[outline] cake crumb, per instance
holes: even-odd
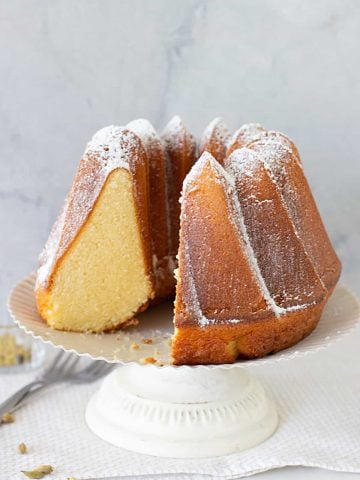
[[[121,324],[121,328],[124,329],[134,326],[138,326],[139,322],[139,320],[135,317],[128,320]]]
[[[26,444],[22,442],[18,445],[17,450],[19,454],[23,454],[27,453],[27,448]]]
[[[157,361],[158,360],[153,357],[148,357],[141,359],[141,362],[145,364],[155,364]]]
[[[152,344],[153,342],[154,341],[150,338],[144,338],[142,341],[142,343],[147,344]]]
[[[132,343],[130,348],[132,349],[130,350],[137,350],[141,347],[136,343]]]
[[[1,418],[1,422],[6,424],[11,423],[13,423],[15,421],[15,417],[14,414],[10,413],[11,412],[7,412],[3,414]]]

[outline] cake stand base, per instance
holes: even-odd
[[[228,370],[204,367],[188,368],[141,366],[132,364],[120,367],[105,378],[99,391],[91,399],[86,410],[86,421],[91,430],[101,438],[114,445],[137,452],[156,456],[186,458],[217,456],[238,452],[256,445],[268,438],[277,429],[278,417],[272,401],[265,392],[261,384],[244,368],[235,368]]]

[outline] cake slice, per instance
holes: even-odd
[[[124,128],[111,126],[100,130],[88,144],[62,212],[51,234],[41,258],[35,291],[39,312],[51,327],[61,330],[102,332],[124,326],[138,311],[142,310],[155,295],[155,284],[151,265],[150,234],[148,211],[148,168],[146,154],[139,138],[132,132]]]

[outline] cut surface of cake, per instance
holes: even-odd
[[[232,135],[220,117],[212,120],[198,143],[177,115],[169,123],[160,137],[148,120],[141,119],[130,122],[126,127],[106,127],[95,134],[86,149],[63,209],[53,228],[40,260],[35,292],[39,313],[50,326],[57,329],[84,332],[104,332],[131,325],[137,313],[162,300],[174,298],[176,271],[176,290],[174,316],[175,331],[172,343],[173,362],[178,365],[231,363],[240,358],[256,358],[291,346],[306,336],[316,327],[323,309],[339,278],[341,266],[324,227],[302,167],[299,152],[291,139],[281,133],[268,131],[259,124],[245,124]]]

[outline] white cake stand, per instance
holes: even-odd
[[[294,347],[262,359],[238,362],[230,365],[188,366],[175,367],[170,364],[170,340],[172,332],[172,305],[168,303],[155,307],[139,316],[140,322],[138,327],[115,333],[102,335],[61,332],[50,329],[40,318],[36,309],[33,292],[35,277],[33,273],[16,285],[10,295],[8,304],[10,313],[18,325],[34,337],[70,352],[119,365],[103,382],[100,388],[91,399],[86,410],[86,421],[91,430],[101,438],[116,446],[151,455],[183,458],[217,456],[237,452],[255,446],[269,437],[277,428],[278,416],[274,405],[268,393],[254,376],[250,374],[248,368],[290,359],[318,351],[332,344],[356,327],[359,317],[359,303],[345,286],[337,287],[326,308],[316,330],[308,337]],[[157,360],[155,364],[144,364],[149,357]]]

